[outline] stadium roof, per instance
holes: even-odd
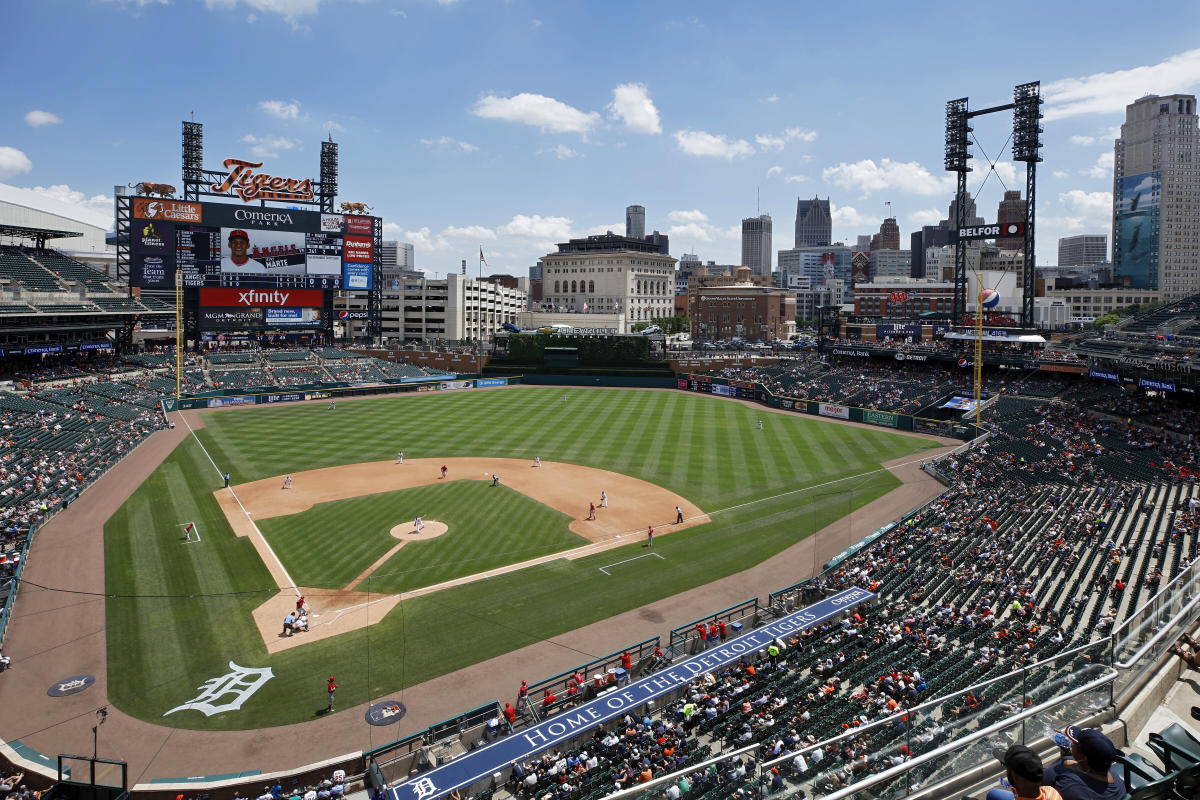
[[[49,196],[37,191],[0,183],[0,203],[8,203],[41,212],[70,219],[106,232],[114,228],[114,218],[112,213],[106,213]]]
[[[6,225],[0,222],[0,236],[18,238],[40,240],[62,238],[81,237],[84,233],[77,231],[67,231],[12,225]]]

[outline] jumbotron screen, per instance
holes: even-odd
[[[312,289],[371,289],[374,251],[380,244],[375,237],[376,218],[291,209],[135,198],[132,204],[130,285],[146,288],[174,288],[176,271],[180,274],[185,288],[226,287]]]

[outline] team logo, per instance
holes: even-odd
[[[207,681],[199,687],[200,693],[189,701],[164,713],[164,717],[178,711],[188,709],[200,711],[208,716],[234,710],[240,710],[244,703],[274,676],[271,668],[244,668],[230,660],[229,665],[231,672]],[[230,698],[226,702],[218,704],[214,702],[226,697]]]
[[[61,680],[50,686],[47,690],[47,695],[53,697],[59,697],[71,695],[82,691],[95,684],[95,676],[88,674],[83,674],[74,676]]]
[[[338,320],[345,320],[349,319],[349,312],[345,310],[338,311]]]
[[[412,784],[412,788],[417,800],[422,800],[427,797],[435,796],[438,792],[436,784],[430,778],[426,777],[418,780]]]
[[[366,710],[365,719],[371,726],[386,726],[398,721],[406,714],[406,708],[404,704],[396,700],[386,700],[372,705]]]

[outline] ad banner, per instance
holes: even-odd
[[[205,307],[251,307],[255,308],[322,307],[324,294],[321,290],[303,289],[249,289],[227,288],[200,289],[200,306]]]
[[[870,424],[895,428],[899,427],[898,426],[899,419],[898,414],[867,409],[864,412],[863,421]]]
[[[847,407],[825,403],[820,403],[818,414],[824,416],[848,420],[850,415],[849,408]]]

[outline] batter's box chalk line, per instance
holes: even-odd
[[[185,523],[178,523],[177,526],[184,534],[183,544],[202,542],[198,526],[193,520]]]
[[[647,557],[656,557],[662,560],[666,559],[658,553],[648,553],[606,565],[597,569],[608,576],[612,573],[607,572],[607,568],[612,567]]]

